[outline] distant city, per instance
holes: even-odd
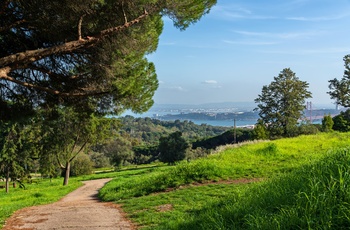
[[[227,127],[235,125],[239,127],[250,127],[256,124],[259,117],[258,112],[253,110],[257,104],[249,102],[226,102],[224,103],[216,103],[196,105],[163,104],[155,104],[148,112],[141,114],[136,114],[129,112],[124,113],[123,116],[130,115],[136,117],[149,117],[155,119],[171,121],[174,120],[186,120],[191,121],[197,124],[206,124],[216,126],[225,126]],[[323,116],[329,114],[332,116],[339,114],[343,109],[331,104],[329,105],[314,105],[309,101],[304,112],[306,123],[306,121],[314,123],[321,123]]]

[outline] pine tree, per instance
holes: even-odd
[[[311,97],[311,92],[307,91],[309,84],[306,82],[299,80],[291,69],[287,68],[282,70],[278,76],[267,86],[263,86],[261,94],[254,101],[259,104],[255,110],[259,111],[260,119],[264,125],[266,125],[268,131],[271,137],[288,136],[293,136],[296,132],[298,121],[303,115],[303,111],[305,108],[305,100]]]

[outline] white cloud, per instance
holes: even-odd
[[[258,51],[261,53],[280,54],[284,54],[301,55],[305,55],[324,54],[339,54],[344,55],[348,53],[350,49],[350,47],[333,47],[331,48],[310,49],[297,49],[289,50],[291,49],[279,50]]]
[[[219,83],[215,80],[205,80],[205,81],[201,83],[205,84],[215,84]]]
[[[268,19],[272,19],[275,17],[267,16],[263,16],[254,14],[254,12],[246,7],[244,7],[237,5],[232,4],[225,6],[221,5],[215,6],[215,7],[211,9],[211,14],[210,12],[209,16],[212,16],[226,20],[231,20],[250,19],[261,20]]]
[[[307,21],[314,22],[327,21],[338,20],[349,16],[349,14],[340,14],[340,15],[324,17],[302,17],[304,16],[296,17],[290,17],[286,18],[287,20],[300,21]]]
[[[265,41],[267,42],[261,41],[234,41],[228,40],[224,40],[222,41],[229,44],[246,45],[272,45],[277,44],[277,42],[273,42]]]
[[[325,32],[317,30],[312,30],[308,31],[299,32],[279,33],[275,33],[261,32],[241,31],[234,31],[235,33],[246,36],[255,37],[273,38],[286,39],[302,38],[315,36],[322,35],[325,33]]]
[[[179,86],[173,86],[168,88],[170,89],[178,91],[186,91],[183,87]]]

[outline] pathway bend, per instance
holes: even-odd
[[[65,229],[78,230],[82,229],[91,230],[132,230],[136,229],[132,223],[126,219],[123,212],[116,204],[108,202],[108,203],[99,201],[97,197],[98,192],[110,179],[101,179],[97,180],[85,181],[83,186],[70,193],[57,202],[51,204],[29,207],[16,211],[6,222],[2,230],[56,230]]]

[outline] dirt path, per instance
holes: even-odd
[[[69,194],[59,201],[52,204],[31,207],[20,210],[16,212],[7,220],[3,230],[27,230],[72,229],[103,230],[124,230],[135,229],[135,227],[127,220],[123,217],[122,211],[114,204],[101,202],[97,199],[98,190],[111,179],[99,179],[101,180],[86,181],[83,186]]]

